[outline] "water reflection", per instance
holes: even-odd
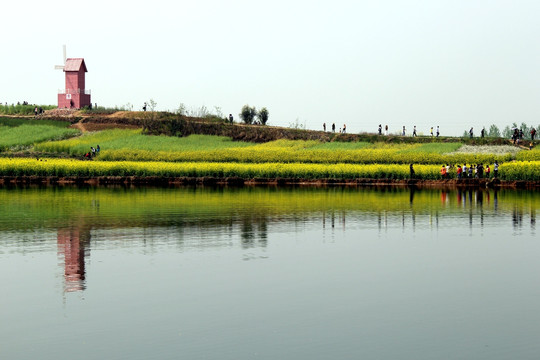
[[[245,259],[251,259],[252,251],[268,249],[271,234],[289,234],[304,231],[317,231],[322,233],[363,229],[376,229],[381,237],[392,229],[401,229],[405,235],[421,231],[453,231],[467,225],[471,234],[489,227],[509,226],[518,234],[527,226],[535,233],[536,211],[540,203],[539,193],[530,191],[458,190],[326,188],[276,188],[213,189],[192,187],[177,189],[40,188],[0,189],[0,254],[4,246],[18,246],[24,251],[35,244],[43,243],[44,239],[24,237],[20,235],[40,228],[56,232],[56,244],[63,272],[64,292],[82,291],[86,289],[87,268],[85,263],[92,248],[137,247],[150,250],[165,246],[181,252],[232,247],[238,247],[246,252]]]
[[[57,237],[58,251],[59,256],[63,258],[64,268],[64,292],[82,291],[86,288],[85,279],[85,257],[89,256],[90,250],[90,229],[82,227],[80,228],[74,228],[58,229]]]
[[[247,249],[257,247],[267,247],[267,237],[268,227],[266,218],[250,218],[246,217],[242,219],[242,223],[240,228],[241,242],[242,248]],[[229,231],[233,229],[230,227]]]

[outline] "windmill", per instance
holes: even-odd
[[[57,70],[64,70],[66,62],[66,45],[63,45],[63,64],[65,65],[56,65],[53,67]]]
[[[64,65],[55,65],[54,69],[63,70],[65,74],[65,89],[58,91],[58,108],[72,108],[79,109],[86,106],[91,108],[91,103],[90,90],[85,89],[85,74],[87,70],[84,60],[84,58],[66,58],[66,45],[63,45],[63,57]]]

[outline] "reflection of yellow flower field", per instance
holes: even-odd
[[[280,220],[289,215],[300,218],[328,214],[365,214],[400,215],[409,212],[419,215],[441,213],[448,215],[456,212],[461,213],[464,209],[456,204],[461,200],[457,192],[443,192],[436,190],[415,191],[413,202],[409,189],[395,189],[391,191],[360,190],[355,187],[332,187],[322,188],[312,187],[290,188],[286,187],[276,188],[257,187],[237,188],[226,191],[216,191],[207,187],[176,189],[146,187],[127,191],[119,191],[115,188],[97,187],[90,191],[86,188],[71,188],[67,191],[58,191],[52,188],[27,187],[22,191],[13,191],[7,188],[0,188],[0,204],[10,204],[0,208],[0,228],[33,228],[37,226],[73,223],[79,224],[83,218],[106,227],[156,225],[156,221],[162,220],[164,214],[175,214],[181,209],[182,218],[175,217],[174,221],[198,224],[203,213],[206,221],[229,222],[232,218],[245,216],[251,220],[275,218]],[[540,194],[533,191],[527,193],[501,190],[498,194],[497,211],[514,212],[517,208],[524,213],[533,212],[540,207]],[[484,211],[488,208],[493,209],[494,193],[482,190],[484,205],[476,205]],[[29,212],[38,216],[28,216]]]
[[[274,178],[278,177],[302,179],[316,179],[331,178],[340,179],[373,178],[407,179],[409,175],[409,166],[398,164],[342,164],[265,163],[182,162],[178,163],[171,162],[117,161],[89,161],[58,159],[39,160],[26,158],[7,159],[3,157],[0,161],[0,175],[5,176],[118,176],[128,176],[195,177],[208,176],[220,178],[229,177],[240,177],[245,179],[258,178]],[[507,180],[540,180],[540,161],[532,162],[515,162],[500,164],[500,178]],[[440,178],[438,165],[415,165],[416,176],[421,179],[436,179]]]

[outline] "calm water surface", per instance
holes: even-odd
[[[251,188],[237,189],[181,188],[177,189],[59,188],[0,188],[0,359],[152,359],[540,359],[540,241],[536,227],[536,212],[540,206],[540,193],[529,191],[492,191],[392,190],[345,188]]]

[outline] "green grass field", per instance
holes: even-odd
[[[51,140],[58,140],[77,135],[80,131],[73,129],[69,129],[55,125],[25,125],[13,126],[0,125],[0,151],[5,151],[9,149],[15,150],[19,150],[40,142]]]
[[[198,161],[206,162],[277,163],[310,163],[333,164],[341,163],[386,164],[435,164],[492,163],[496,160],[503,162],[515,159],[516,152],[510,152],[507,146],[482,147],[482,151],[474,152],[474,147],[469,146],[467,151],[462,152],[458,151],[463,145],[459,143],[433,143],[399,144],[356,142],[333,142],[323,143],[312,140],[280,140],[259,144],[232,141],[225,137],[202,135],[193,135],[186,137],[150,136],[142,134],[141,130],[105,130],[100,132],[90,133],[79,137],[61,141],[49,141],[35,145],[35,151],[63,153],[75,156],[81,156],[99,144],[101,148],[100,160],[115,161],[160,161],[175,162]],[[523,160],[540,160],[540,157],[533,156]]]
[[[91,146],[95,147],[99,144],[102,150],[113,151],[122,150],[136,153],[140,151],[151,152],[174,152],[208,150],[212,151],[232,148],[253,146],[253,144],[241,142],[233,142],[230,138],[215,136],[197,135],[181,138],[176,137],[143,135],[140,130],[126,130],[114,129],[84,134],[79,137],[61,141],[53,141],[39,144],[35,146],[35,151],[54,152],[64,152],[71,155],[82,155],[87,152]]]
[[[32,118],[27,119],[0,117],[0,126],[17,127],[23,125],[44,125],[53,126],[61,128],[67,128],[72,124],[67,121],[59,121],[47,119],[37,118],[36,119]]]

